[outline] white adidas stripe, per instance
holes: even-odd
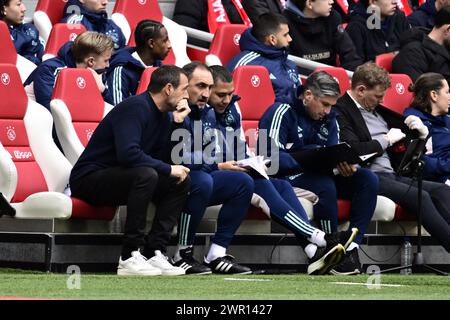
[[[289,211],[286,216],[290,217],[293,221],[296,221],[301,227],[302,225],[302,229],[307,231],[307,234],[310,236],[314,233],[315,229],[293,213],[292,211]]]
[[[285,218],[285,219],[293,225],[303,233],[303,234],[311,236],[312,234],[313,233],[306,229],[297,222],[298,221],[293,220],[291,216],[286,215]]]
[[[276,145],[280,148],[284,149],[284,147],[279,141],[279,132],[283,116],[287,112],[290,107],[288,104],[281,104],[275,112],[271,125],[269,133],[269,137],[270,137],[274,140]]]

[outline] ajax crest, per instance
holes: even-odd
[[[235,34],[233,38],[233,41],[236,46],[239,46],[239,43],[241,36],[240,34]]]
[[[7,85],[10,83],[10,78],[9,74],[5,73],[4,73],[2,74],[1,75],[1,80],[2,84]]]
[[[16,133],[14,129],[15,129],[15,128],[11,126],[7,126],[9,127],[6,127],[7,132],[6,133],[7,137],[10,141],[14,141],[16,138]]]
[[[405,90],[404,85],[401,83],[397,83],[395,87],[398,94],[404,94]]]
[[[251,84],[255,87],[259,87],[260,83],[260,79],[259,76],[255,75],[254,74],[251,78]]]
[[[86,86],[86,82],[84,78],[82,77],[78,77],[76,80],[77,85],[80,89],[84,89]]]

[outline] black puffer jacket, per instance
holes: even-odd
[[[403,37],[401,41],[401,49],[398,55],[394,58],[392,67],[394,73],[403,73],[409,75],[414,82],[421,74],[428,72],[434,72],[441,73],[450,82],[450,52],[444,46],[440,45],[427,36],[429,29],[421,28],[414,28]]]
[[[174,9],[173,20],[179,24],[199,30],[209,32],[208,24],[208,20],[207,16],[208,10],[207,0],[178,0],[176,4]],[[231,0],[222,0],[223,5],[231,23],[236,24],[242,24],[243,22],[239,14]]]
[[[341,21],[341,17],[336,11],[332,10],[330,16],[326,17],[312,18],[306,18],[288,8],[283,12],[289,23],[289,33],[293,40],[290,44],[289,49],[291,54],[299,57],[334,66],[336,65],[336,57],[339,56],[341,66],[349,70],[353,70],[362,63],[362,59],[357,55],[353,42],[344,29],[340,27]]]
[[[370,17],[370,15],[366,13],[366,7],[361,3],[359,3],[351,14],[349,23],[346,30],[353,41],[358,55],[365,61],[374,60],[376,55],[384,53],[398,51],[400,48],[400,35],[411,28],[403,12],[398,10],[394,15],[387,18],[381,24],[381,28],[369,29],[367,26],[367,22]]]

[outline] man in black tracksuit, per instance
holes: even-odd
[[[389,4],[389,8],[379,6],[381,15],[380,28],[368,29],[371,27],[371,20],[372,14],[367,12],[367,8],[369,4],[369,0],[361,0],[354,8],[350,16],[349,23],[346,30],[353,41],[358,55],[365,61],[375,60],[376,55],[384,53],[398,51],[400,48],[400,35],[411,28],[403,12],[396,9],[396,5]]]
[[[401,43],[401,49],[398,55],[394,58],[392,66],[394,73],[403,73],[409,75],[414,82],[421,74],[428,72],[434,72],[441,73],[450,82],[450,34],[449,30],[450,24],[450,6],[446,6],[437,13],[435,20],[435,26],[428,35],[426,29],[420,28],[413,29],[405,35]]]
[[[289,48],[291,54],[299,57],[333,66],[337,66],[337,57],[339,55],[340,65],[347,70],[353,70],[364,61],[356,53],[355,47],[350,37],[340,25],[342,21],[339,13],[332,9],[331,4],[316,0],[306,4],[306,0],[288,0],[284,14],[289,22],[290,35],[293,39]],[[322,8],[323,4],[327,6]]]

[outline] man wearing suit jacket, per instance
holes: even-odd
[[[415,138],[426,140],[429,131],[418,117],[410,116],[406,118],[380,105],[384,97],[385,91],[390,85],[389,73],[372,62],[368,62],[358,67],[353,75],[351,89],[339,99],[335,107],[338,114],[341,141],[345,141],[358,151],[359,155],[377,153],[377,157],[366,166],[376,173],[379,179],[379,190],[378,194],[389,198],[404,208],[409,214],[417,215],[419,209],[417,196],[418,194],[417,183],[410,178],[402,176],[396,173],[402,154],[395,152],[398,148],[398,142]],[[423,211],[423,225],[432,236],[436,238],[445,249],[450,253],[450,187],[443,184],[429,181],[423,181],[422,207]]]

